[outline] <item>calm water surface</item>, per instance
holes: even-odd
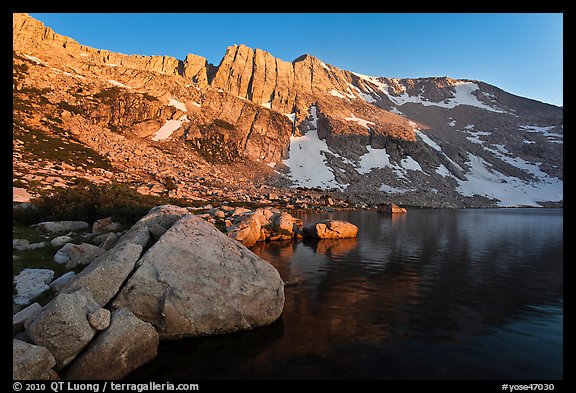
[[[346,219],[360,227],[357,239],[329,240],[281,244],[267,243],[257,244],[252,250],[274,265],[285,280],[300,279],[301,285],[285,289],[286,301],[282,317],[273,325],[252,331],[208,338],[199,338],[161,343],[157,359],[130,375],[131,379],[404,379],[563,379],[563,211],[559,209],[414,210],[405,215],[387,216],[365,211],[299,215],[306,224],[324,218]]]

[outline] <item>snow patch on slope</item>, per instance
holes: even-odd
[[[310,188],[316,187],[327,188],[337,188],[344,189],[348,185],[343,185],[337,182],[331,168],[327,165],[326,158],[327,153],[339,156],[331,151],[325,141],[320,139],[316,130],[318,117],[317,117],[316,106],[312,105],[310,108],[312,118],[311,123],[314,128],[309,131],[304,135],[299,137],[292,136],[290,139],[290,157],[282,162],[291,169],[289,176],[295,185]]]
[[[119,87],[126,88],[130,89],[131,87],[125,85],[115,80],[111,80],[113,79],[107,81],[109,82],[109,83],[115,86]]]
[[[186,108],[185,104],[175,99],[170,98],[169,101],[168,105],[171,106],[172,106],[184,112],[187,112],[187,108]]]
[[[389,85],[378,78],[364,75],[352,72],[357,76],[373,84],[379,90],[385,93],[390,100],[395,104],[400,106],[409,103],[414,103],[426,106],[437,106],[447,108],[453,108],[460,105],[467,105],[498,113],[506,113],[505,111],[489,106],[479,100],[473,93],[480,90],[478,83],[463,81],[457,81],[454,86],[454,93],[452,98],[439,102],[433,102],[428,100],[422,96],[423,90],[416,96],[411,96],[407,94],[405,90],[399,95],[391,95],[389,91]]]
[[[344,118],[344,120],[351,121],[355,122],[364,127],[368,129],[369,129],[368,123],[369,124],[375,124],[374,122],[366,120],[361,118],[358,118],[353,114],[349,117]]]
[[[398,167],[390,162],[390,158],[385,148],[379,149],[372,148],[371,146],[365,146],[369,152],[360,157],[359,165],[357,168],[358,173],[363,174],[369,173],[372,169],[377,168],[382,168],[389,167],[394,169]]]
[[[187,116],[183,115],[180,119],[176,120],[167,120],[163,126],[152,136],[152,140],[157,141],[164,140],[171,136],[173,132],[179,129],[184,122],[188,120]]]
[[[529,182],[521,180],[515,177],[507,176],[492,168],[492,166],[480,157],[479,157],[468,152],[468,157],[470,161],[469,170],[465,175],[467,180],[464,181],[457,179],[459,184],[456,190],[463,195],[470,196],[477,195],[481,195],[499,200],[498,205],[502,207],[521,206],[530,206],[539,207],[538,201],[561,201],[563,198],[562,181],[556,178],[552,178],[535,168],[530,164],[523,163],[540,179],[536,182]],[[517,164],[523,165],[520,161]]]

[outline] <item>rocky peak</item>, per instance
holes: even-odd
[[[202,57],[189,53],[183,61],[167,56],[127,55],[83,46],[70,38],[58,34],[26,14],[13,14],[14,42],[14,103],[16,163],[22,155],[46,158],[44,152],[25,142],[30,131],[47,133],[55,140],[72,129],[75,138],[95,151],[80,151],[97,159],[96,153],[106,156],[116,168],[134,170],[134,180],[142,181],[141,173],[163,173],[182,180],[187,185],[192,174],[174,170],[181,165],[194,169],[201,160],[207,165],[198,177],[207,178],[216,165],[245,162],[247,166],[258,165],[279,178],[278,184],[341,189],[343,198],[351,198],[369,203],[385,201],[390,193],[401,203],[425,204],[431,199],[439,206],[492,206],[496,203],[536,203],[561,200],[563,168],[563,109],[511,94],[484,82],[444,77],[414,78],[392,78],[368,76],[343,70],[306,53],[289,63],[265,51],[241,45],[230,45],[217,68]],[[15,178],[42,168],[28,167],[15,170]],[[521,189],[532,198],[512,198]],[[115,143],[101,143],[104,138]]]

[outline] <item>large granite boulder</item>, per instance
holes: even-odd
[[[357,226],[349,222],[341,220],[336,220],[326,219],[313,224],[309,225],[303,227],[303,233],[305,237],[308,237],[322,239],[335,239],[356,237],[358,230]]]
[[[71,364],[66,373],[66,379],[77,380],[120,380],[133,371],[156,357],[159,340],[158,334],[151,324],[141,321],[130,311],[126,309],[119,309],[112,312],[110,326],[95,338],[81,355]]]
[[[282,313],[284,302],[283,281],[274,267],[254,254],[238,242],[234,241],[200,218],[189,214],[178,219],[140,259],[139,266],[112,303],[112,307],[129,309],[139,318],[152,324],[158,330],[161,339],[172,339],[189,336],[211,335],[255,328],[274,322]]]
[[[59,370],[71,362],[74,358],[92,339],[96,331],[90,324],[87,316],[101,307],[85,288],[69,294],[60,294],[50,302],[36,318],[26,326],[25,331],[34,343],[45,347],[51,352],[56,361],[56,370]]]
[[[49,380],[58,379],[58,376],[52,368],[56,363],[55,359],[48,349],[42,346],[34,345],[17,339],[13,339],[13,380]]]

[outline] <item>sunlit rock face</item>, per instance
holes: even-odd
[[[166,56],[127,55],[89,47],[56,32],[26,14],[13,14],[14,155],[15,179],[41,182],[40,190],[23,189],[35,195],[69,184],[69,176],[82,177],[94,182],[114,180],[133,183],[143,193],[171,192],[176,197],[197,198],[218,182],[234,190],[259,187],[263,183],[279,187],[301,187],[332,191],[334,196],[369,205],[387,202],[425,206],[458,207],[500,206],[562,206],[563,196],[563,108],[510,94],[481,81],[442,77],[402,79],[358,74],[330,65],[306,53],[291,62],[276,58],[270,52],[241,45],[230,46],[217,66],[208,63],[204,57],[190,53],[182,60]],[[57,180],[31,179],[29,173],[39,173]]]

